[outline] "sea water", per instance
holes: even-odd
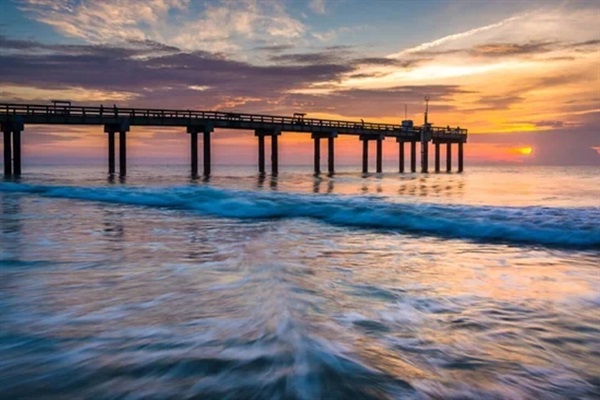
[[[0,181],[0,394],[1,398],[93,399],[428,399],[471,399],[596,398],[600,397],[600,168],[470,167],[462,174],[361,174],[351,167],[341,168],[335,176],[312,176],[310,167],[283,167],[279,177],[255,175],[255,167],[215,167],[211,179],[188,179],[185,166],[132,166],[127,179],[107,178],[103,167],[29,166],[20,179]]]

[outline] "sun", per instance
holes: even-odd
[[[531,147],[522,147],[517,149],[518,153],[524,155],[531,155],[533,152],[533,148]]]

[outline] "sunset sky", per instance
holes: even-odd
[[[311,117],[400,123],[407,105],[409,118],[422,123],[423,95],[431,96],[430,119],[435,124],[469,128],[466,164],[514,163],[519,164],[598,164],[600,160],[600,6],[599,0],[573,1],[491,1],[309,0],[0,0],[0,102],[25,102],[46,103],[51,99],[68,99],[77,104],[255,112],[284,115],[305,111]],[[23,136],[25,161],[103,161],[107,141],[100,127],[27,126]],[[183,129],[136,128],[130,132],[131,161],[187,162],[188,138]],[[214,136],[215,163],[251,163],[256,161],[256,140],[252,132],[218,130]],[[312,161],[312,144],[308,135],[283,134],[281,163],[306,165]],[[360,144],[354,136],[338,140],[337,163],[359,163]],[[384,145],[386,163],[397,162],[397,144],[388,139]]]

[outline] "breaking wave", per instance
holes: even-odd
[[[373,229],[382,229],[412,234],[420,234],[450,238],[571,248],[596,249],[600,248],[600,228],[595,222],[600,220],[600,207],[564,208],[535,206],[523,207],[476,206],[464,205],[445,205],[425,203],[413,204],[390,203],[381,198],[335,195],[320,195],[234,190],[204,186],[154,187],[82,187],[35,185],[12,183],[0,183],[0,192],[11,192],[26,193],[46,197],[96,201],[123,204],[189,210],[212,216],[243,219],[264,219],[307,218],[339,226]]]

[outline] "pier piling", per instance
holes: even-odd
[[[272,134],[271,137],[271,167],[272,175],[277,175],[278,173],[278,135],[276,134]]]
[[[206,177],[210,176],[211,172],[211,132],[205,130],[203,133],[203,175]]]
[[[405,142],[399,138],[397,138],[397,142],[399,143],[399,171],[400,173],[404,173],[405,161],[404,144]]]
[[[383,138],[378,138],[376,141],[376,172],[381,174],[382,170],[382,146]]]
[[[119,176],[123,177],[126,176],[127,166],[127,159],[126,155],[127,151],[126,144],[126,131],[120,131],[119,134]]]
[[[334,141],[337,136],[337,132],[314,132],[311,136],[314,142],[314,173],[318,175],[321,173],[321,158],[320,139],[327,139],[328,157],[328,172],[330,175],[334,173]]]
[[[113,131],[109,131],[111,132],[107,132],[108,138],[108,171],[109,175],[113,175],[115,172],[115,132]]]
[[[25,127],[21,120],[13,120],[0,123],[0,129],[3,133],[3,141],[4,147],[3,151],[4,155],[4,176],[17,176],[21,175],[21,133]]]
[[[258,155],[259,173],[264,175],[265,171],[265,147],[264,136],[271,136],[271,172],[274,176],[278,174],[278,136],[281,135],[281,129],[277,128],[272,129],[256,129],[255,134],[258,138]]]
[[[130,128],[128,120],[124,119],[115,123],[105,124],[104,127],[104,132],[108,134],[108,171],[111,176],[115,173],[115,134],[119,132],[119,175],[123,178],[126,174],[127,168],[126,145],[126,134]]]
[[[213,127],[208,125],[187,125],[187,132],[190,136],[191,174],[193,178],[198,178],[198,134],[203,133],[203,176],[209,176],[211,172],[211,132],[213,131]]]
[[[411,172],[414,173],[416,172],[416,141],[411,141],[411,161],[410,159],[411,167]]]
[[[21,166],[21,130],[14,130],[12,135],[13,147],[13,173],[16,177],[22,174]]]
[[[447,172],[451,172],[452,168],[452,143],[447,143],[446,146],[447,153],[446,156],[446,170]]]
[[[458,145],[458,172],[461,173],[463,172],[463,155],[464,157],[463,148],[463,142],[459,142]]]
[[[434,146],[435,146],[435,172],[438,173],[440,172],[440,143],[438,142],[436,142]]]
[[[192,178],[198,178],[198,135],[197,131],[193,131],[188,134],[190,134],[190,145],[191,167],[191,174]]]
[[[335,162],[334,157],[334,141],[336,136],[337,138],[337,133],[333,134],[331,134],[328,138],[328,172],[330,175],[334,174],[334,166]]]
[[[360,138],[363,142],[362,164],[362,172],[364,173],[368,173],[368,141],[365,137],[365,139]]]
[[[260,175],[265,173],[265,144],[264,135],[258,135],[258,163],[259,171]]]
[[[6,130],[3,126],[4,146],[4,176],[11,176],[12,174],[12,130]]]
[[[313,133],[314,149],[314,172],[316,175],[320,174],[320,137],[317,135],[316,137]]]

